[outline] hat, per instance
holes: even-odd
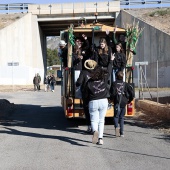
[[[59,42],[59,46],[65,46],[67,43],[66,44],[64,40],[62,40]]]
[[[97,62],[93,60],[86,60],[84,64],[84,67],[87,69],[91,70],[95,68],[97,64]]]

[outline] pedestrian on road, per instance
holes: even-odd
[[[114,119],[115,133],[116,137],[121,136],[119,137],[124,137],[124,118],[126,109],[126,105],[132,101],[134,97],[134,91],[133,87],[129,84],[123,81],[123,77],[124,75],[122,71],[119,71],[117,74],[117,79],[116,81],[112,83],[110,91],[111,95],[111,100],[113,100],[114,106]],[[120,125],[120,129],[119,127]]]
[[[89,106],[88,108],[89,101],[87,97],[86,96],[86,92],[85,87],[86,89],[86,84],[90,78],[93,71],[97,64],[98,63],[93,60],[86,60],[84,64],[85,70],[82,70],[76,82],[76,87],[77,87],[81,86],[81,90],[83,103],[83,106],[86,119],[86,123],[88,127],[87,129],[87,133],[91,133],[92,131],[90,119]]]
[[[40,80],[38,76],[37,75],[36,73],[33,79],[34,89],[34,91],[39,91],[39,86]]]
[[[37,76],[39,80],[38,89],[39,91],[40,89],[41,77],[38,72],[37,75]]]
[[[51,91],[54,92],[56,81],[54,75],[52,75],[50,79],[50,83]]]
[[[46,75],[45,80],[44,78],[45,90],[44,88],[45,92],[48,92],[49,88],[49,76]]]
[[[108,98],[107,100],[108,94],[108,90],[107,86],[108,84],[108,80],[112,70],[113,60],[114,60],[114,56],[112,54],[111,59],[109,62],[108,69],[106,70],[101,67],[102,66],[97,66],[95,67],[87,84],[87,90],[86,94],[88,94],[89,106],[89,110],[91,122],[92,130],[93,132],[92,143],[102,145],[103,143],[103,136],[104,128],[105,116],[107,111],[108,103]]]

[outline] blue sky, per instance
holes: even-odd
[[[63,1],[59,0],[0,0],[0,4],[13,3],[28,3],[43,4],[57,3],[72,2],[96,2],[109,1],[107,0],[61,0]]]

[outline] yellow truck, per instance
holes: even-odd
[[[68,42],[68,54],[67,58],[68,62],[68,67],[63,69],[62,68],[62,73],[61,94],[61,104],[64,110],[65,116],[67,118],[85,118],[85,114],[84,113],[82,99],[76,97],[75,83],[80,73],[80,71],[75,70],[71,67],[72,65],[72,46],[70,42],[65,39],[62,39]],[[90,24],[83,24],[78,27],[72,28],[70,25],[70,28],[72,32],[75,37],[79,37],[83,34],[85,34],[92,43],[98,44],[101,37],[105,37],[106,35],[106,30],[110,31],[110,33],[112,33],[114,29],[114,27],[105,25],[106,24],[98,23],[92,23]],[[134,101],[127,106],[126,112],[126,116],[133,116],[134,114]],[[114,113],[113,106],[107,110],[106,117],[113,117]],[[125,29],[121,28],[117,28],[116,34],[125,34]],[[130,69],[130,73],[131,79],[130,77],[131,84],[133,81],[132,75],[132,71],[131,67],[129,67],[125,69],[128,73]],[[62,34],[68,35],[67,39],[69,39],[69,29],[62,31]],[[62,38],[65,36],[61,36]]]

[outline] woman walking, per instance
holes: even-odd
[[[108,105],[108,100],[107,98],[108,94],[108,90],[107,86],[108,84],[108,80],[112,70],[112,66],[114,58],[114,55],[112,55],[108,65],[108,70],[102,69],[102,67],[97,65],[91,75],[91,77],[88,82],[87,85],[87,91],[89,103],[89,110],[91,123],[93,134],[92,143],[102,145],[103,143],[104,122],[104,121]]]

